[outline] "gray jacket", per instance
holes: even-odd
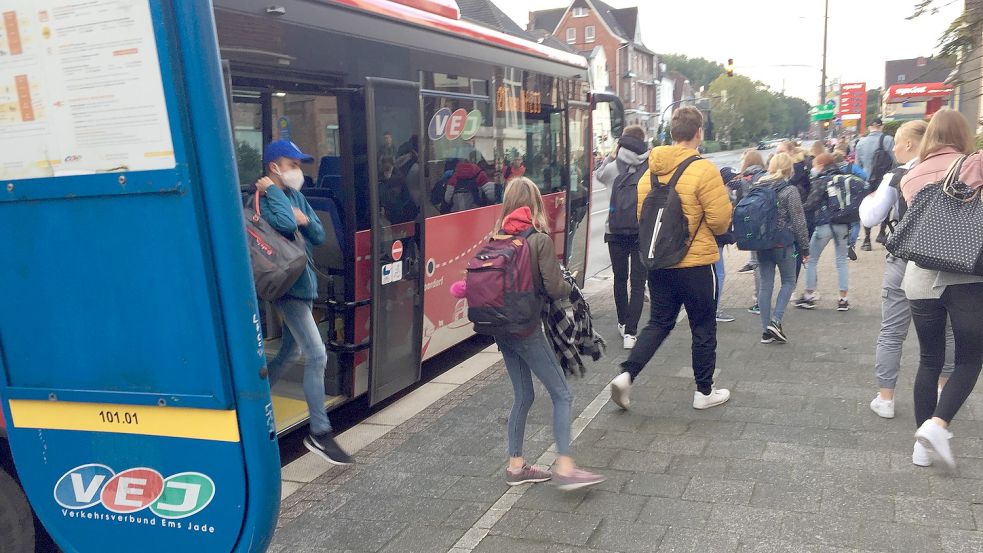
[[[878,150],[880,138],[883,134],[884,138],[884,150],[894,159],[893,149],[895,142],[893,137],[889,135],[884,135],[880,130],[869,134],[858,142],[856,149],[856,159],[861,168],[869,175],[871,173],[874,153]]]

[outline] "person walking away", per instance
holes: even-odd
[[[733,180],[728,182],[733,202],[735,204],[749,191],[756,180],[767,173],[764,160],[761,154],[757,150],[749,149],[742,154],[739,180]],[[738,274],[750,274],[754,273],[757,266],[757,262],[754,252],[751,252],[748,263],[738,270]]]
[[[904,277],[903,288],[908,299],[920,347],[920,361],[914,388],[915,419],[918,428],[914,437],[928,452],[933,461],[940,462],[951,471],[956,466],[949,442],[952,436],[948,427],[976,385],[983,362],[983,277],[924,269],[909,261]],[[973,150],[973,139],[968,123],[958,111],[946,107],[935,114],[928,125],[919,153],[920,162],[905,175],[900,185],[903,198],[909,206],[917,194],[928,184],[939,182],[955,161]],[[954,338],[955,364],[953,373],[938,396],[937,387],[945,357],[945,329],[947,317],[951,324]],[[976,152],[963,163],[960,180],[972,188],[983,187],[983,154]]]
[[[692,335],[692,362],[697,389],[694,395],[693,408],[706,409],[726,402],[730,397],[729,390],[713,388],[713,375],[716,365],[716,271],[714,266],[719,254],[714,236],[727,232],[731,227],[732,207],[718,170],[711,162],[698,157],[698,148],[703,140],[704,118],[698,109],[688,106],[676,110],[671,118],[670,131],[674,145],[654,148],[649,157],[649,169],[639,182],[639,205],[654,186],[663,186],[677,176],[676,190],[688,226],[689,246],[683,260],[671,268],[650,271],[648,277],[651,299],[650,320],[640,333],[638,343],[621,367],[622,372],[611,383],[612,401],[624,409],[628,408],[631,385],[675,326],[681,308],[685,306]],[[678,175],[674,175],[685,162],[689,165]]]
[[[633,349],[637,340],[638,326],[643,307],[647,272],[642,263],[639,251],[639,231],[637,214],[638,182],[645,171],[649,154],[644,131],[641,126],[633,125],[625,128],[612,155],[607,157],[595,173],[597,180],[608,187],[611,191],[605,236],[614,275],[614,295],[619,331],[623,338],[623,349]]]
[[[884,418],[895,418],[895,391],[900,369],[903,344],[907,337],[911,319],[910,305],[902,287],[907,262],[888,254],[886,260],[882,291],[882,321],[875,354],[875,373],[879,386],[879,391],[869,406],[875,414]],[[881,224],[899,221],[906,211],[906,205],[900,195],[900,184],[902,179],[918,162],[917,154],[927,127],[925,121],[911,121],[901,126],[897,131],[894,152],[895,158],[901,166],[884,176],[878,188],[862,202],[860,212],[862,225],[870,228]],[[947,347],[946,362],[937,386],[941,392],[952,371],[952,342],[951,325],[947,325]],[[912,457],[913,463],[920,466],[928,466],[932,462],[926,450],[916,441]]]
[[[718,304],[716,318],[716,323],[725,323],[734,322],[736,319],[721,308],[724,288],[726,277],[726,269],[724,255],[724,248],[728,245],[734,244],[734,237],[731,231],[715,237],[718,247],[719,258],[715,266],[716,272],[718,276],[717,287],[717,298]],[[721,178],[728,190],[728,194],[731,200],[732,206],[735,205],[736,197],[731,191],[728,183],[739,177],[731,167],[722,167],[720,171]]]
[[[818,263],[824,249],[832,241],[834,245],[839,289],[838,311],[844,312],[850,309],[848,296],[849,284],[849,270],[847,262],[847,251],[851,224],[857,217],[855,213],[849,211],[854,203],[858,206],[861,198],[857,197],[864,184],[857,176],[843,174],[831,154],[822,154],[813,161],[813,175],[811,193],[804,206],[805,212],[813,212],[816,226],[809,245],[810,259],[807,265],[805,294],[796,302],[796,307],[812,310],[816,305],[816,291],[818,279],[817,269]]]
[[[856,148],[856,160],[861,169],[868,175],[869,182],[872,187],[878,185],[886,174],[890,172],[896,164],[896,159],[894,155],[895,137],[883,133],[883,124],[880,117],[874,117],[868,126],[869,134],[858,141]],[[871,251],[871,227],[864,227],[865,238],[861,248],[865,251]],[[886,239],[887,224],[882,223],[876,241],[883,244]]]
[[[328,462],[337,465],[352,464],[352,459],[335,440],[326,410],[326,398],[324,380],[327,357],[325,346],[312,313],[313,300],[317,298],[317,278],[311,262],[313,247],[326,240],[323,225],[306,199],[300,192],[305,179],[300,163],[313,161],[313,157],[303,153],[292,141],[278,140],[270,143],[264,151],[265,175],[256,182],[261,215],[268,223],[285,237],[293,241],[298,233],[304,238],[309,263],[285,296],[272,303],[283,322],[281,345],[276,357],[267,365],[271,388],[277,382],[285,366],[304,358],[304,393],[308,408],[310,421],[310,433],[304,439],[305,447]]]
[[[795,289],[797,258],[800,254],[808,263],[809,255],[809,236],[799,190],[791,181],[795,173],[793,158],[785,153],[778,153],[770,160],[768,173],[753,186],[761,194],[751,193],[767,211],[754,210],[755,201],[741,202],[735,212],[735,219],[741,220],[741,215],[746,213],[752,227],[756,226],[755,216],[773,221],[773,225],[767,225],[771,234],[765,237],[757,236],[752,232],[748,232],[753,238],[751,247],[756,247],[760,285],[757,293],[762,327],[761,343],[768,344],[775,342],[788,343],[788,337],[782,326],[783,315]],[[776,269],[780,275],[781,286],[773,309],[771,305]],[[743,241],[738,240],[739,248]]]

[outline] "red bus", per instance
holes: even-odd
[[[317,316],[330,353],[325,382],[333,406],[366,394],[371,405],[419,381],[422,362],[472,336],[465,304],[449,295],[449,285],[461,278],[468,259],[494,229],[505,179],[521,174],[530,177],[543,191],[559,257],[582,278],[586,262],[592,157],[591,124],[592,102],[613,102],[615,126],[619,126],[621,104],[611,95],[590,95],[585,58],[462,21],[453,0],[284,0],[271,8],[269,0],[214,0],[219,42],[225,70],[240,179],[247,190],[262,171],[261,154],[264,143],[285,137],[316,158],[305,170],[307,181],[303,191],[328,229],[328,239],[313,256],[320,275]],[[274,408],[280,432],[303,423],[307,417],[300,366],[285,374],[274,390]],[[279,326],[267,308],[264,324],[268,350],[277,350]]]

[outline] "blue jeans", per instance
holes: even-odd
[[[303,356],[304,360],[304,379],[303,386],[310,417],[310,432],[315,435],[331,431],[331,425],[325,410],[326,395],[324,382],[327,359],[326,349],[313,317],[311,301],[285,297],[273,302],[274,307],[279,313],[283,321],[281,346],[277,355],[267,366],[271,388],[280,377],[284,366],[296,362]]]
[[[767,331],[767,327],[770,321],[781,323],[786,308],[795,289],[797,256],[794,247],[762,251],[758,251],[758,269],[760,277],[760,283],[758,293],[758,300],[763,331]],[[773,314],[771,303],[776,267],[780,273],[781,285],[776,299]]]
[[[860,234],[861,228],[861,224],[858,222],[848,225],[850,226],[849,241],[848,246],[851,247],[855,246]]]
[[[806,290],[815,291],[817,286],[817,267],[819,259],[823,251],[830,241],[833,241],[835,249],[839,291],[844,292],[849,290],[847,256],[848,242],[850,230],[849,225],[843,224],[824,224],[816,227],[810,242],[810,259],[807,267],[806,280]]]
[[[507,371],[514,389],[514,400],[508,423],[508,448],[510,457],[522,457],[522,449],[527,417],[535,397],[532,374],[536,375],[546,388],[553,402],[553,431],[558,454],[562,456],[570,456],[572,396],[563,370],[559,363],[542,330],[538,329],[528,337],[497,337],[496,341],[503,355]]]
[[[716,269],[717,281],[716,297],[717,301],[718,311],[720,306],[726,273],[725,271],[724,250],[723,246],[718,246],[719,258],[715,265]]]

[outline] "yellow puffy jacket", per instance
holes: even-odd
[[[684,171],[676,185],[676,190],[689,223],[689,234],[692,238],[690,248],[684,259],[672,268],[684,268],[709,265],[718,262],[719,252],[715,237],[729,231],[732,219],[732,205],[725,185],[716,166],[708,160],[696,160]],[[660,183],[667,184],[678,166],[686,159],[699,153],[694,149],[674,145],[654,148],[649,155],[649,168],[638,182],[638,212],[640,216],[644,198],[651,189],[651,173],[657,175]]]

